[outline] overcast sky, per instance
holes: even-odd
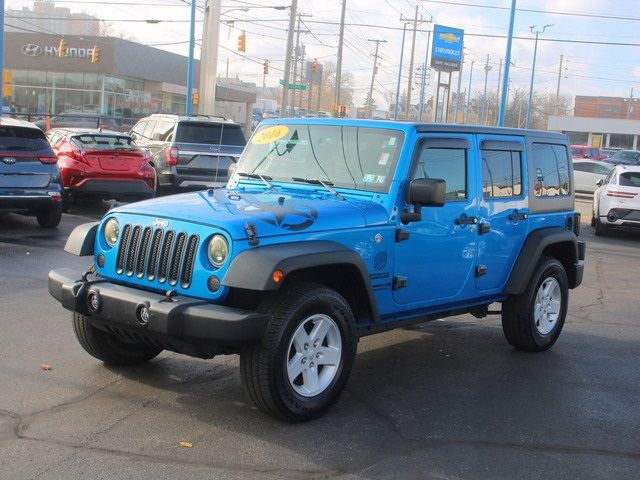
[[[640,15],[636,0],[518,0],[518,8],[545,12],[517,11],[515,36],[533,38],[529,26],[534,25],[540,29],[546,24],[551,24],[540,38],[534,90],[555,93],[560,55],[564,54],[565,66],[561,83],[561,95],[590,95],[629,96],[631,88],[635,87],[635,96],[640,96]],[[345,33],[343,71],[353,73],[356,105],[362,104],[370,84],[374,45],[368,39],[387,40],[381,47],[380,68],[376,79],[375,94],[380,106],[384,105],[383,92],[395,92],[400,55],[403,23],[399,16],[413,17],[416,0],[347,0],[346,24]],[[228,58],[230,75],[261,84],[263,58],[271,61],[272,70],[267,79],[268,86],[277,84],[284,61],[288,12],[257,8],[245,12],[237,9],[244,7],[289,5],[287,0],[223,0],[223,20],[237,19],[233,27],[220,26],[219,72],[224,73]],[[421,16],[436,23],[465,29],[465,44],[467,55],[462,78],[463,91],[468,87],[470,63],[474,62],[472,91],[481,90],[484,85],[484,65],[488,54],[491,68],[488,76],[489,88],[496,89],[498,82],[498,66],[506,51],[506,39],[480,35],[507,35],[510,0],[447,0],[443,1],[419,1]],[[187,55],[189,0],[89,0],[85,2],[68,0],[56,4],[92,14],[113,24],[114,30],[130,35],[138,41]],[[309,33],[300,34],[308,58],[318,58],[320,62],[336,62],[341,0],[299,0],[299,11],[310,16],[303,19]],[[534,44],[532,40],[516,39],[513,44],[511,73],[512,87],[528,88],[530,78]],[[415,58],[416,65],[424,62],[428,35],[421,32],[417,34]],[[244,59],[236,53],[237,37],[242,28],[247,33],[247,50]],[[406,90],[411,36],[408,32],[405,50],[403,90]],[[550,42],[543,39],[635,44],[635,46]],[[118,21],[125,20],[161,19],[175,21],[155,25]],[[33,5],[32,1],[6,0],[7,9]],[[200,38],[202,30],[202,12],[197,13],[196,38]],[[431,23],[421,23],[419,30],[433,29]],[[431,91],[436,83],[432,72]],[[205,0],[197,0],[200,8]],[[380,27],[396,27],[399,31]]]

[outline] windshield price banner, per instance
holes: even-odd
[[[431,65],[434,69],[444,71],[460,71],[463,43],[463,30],[440,25],[434,25],[432,48]]]

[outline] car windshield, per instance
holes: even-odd
[[[178,126],[175,141],[182,143],[193,143],[223,145],[236,146],[244,146],[246,143],[241,127],[236,124],[228,124],[205,122],[180,122]]]
[[[634,151],[619,151],[614,154],[607,160],[612,163],[629,164],[637,164],[640,159],[640,152]]]
[[[45,137],[44,133],[40,129],[15,126],[0,126],[0,151],[31,150],[40,150],[48,148],[49,144]]]
[[[640,172],[625,172],[620,174],[619,179],[619,185],[622,186],[636,187],[640,187]]]
[[[97,134],[84,134],[72,137],[72,141],[77,144],[80,148],[90,150],[134,150],[138,148],[133,143],[130,137],[126,136]]]
[[[291,181],[293,177],[318,180],[340,187],[379,192],[388,191],[403,142],[404,136],[402,132],[390,129],[323,125],[263,125],[258,128],[248,145],[237,167],[238,172],[259,174],[276,180]]]

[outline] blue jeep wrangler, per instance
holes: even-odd
[[[582,283],[585,244],[578,241],[580,218],[575,212],[570,150],[566,136],[554,133],[473,126],[341,120],[276,119],[262,123],[253,135],[226,187],[155,199],[114,208],[98,223],[81,225],[72,232],[65,249],[72,254],[92,256],[93,264],[85,274],[60,268],[49,273],[49,291],[72,314],[76,338],[88,353],[108,364],[127,366],[148,361],[165,349],[201,358],[239,352],[242,379],[250,397],[260,409],[286,421],[301,421],[320,415],[337,399],[353,367],[359,337],[415,323],[466,313],[486,317],[491,303],[500,302],[504,335],[514,347],[529,351],[547,350],[558,339],[567,313],[569,290]]]

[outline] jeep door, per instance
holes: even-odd
[[[398,304],[405,305],[410,309],[419,309],[432,305],[455,304],[470,281],[475,260],[477,233],[476,219],[477,215],[477,185],[473,179],[477,177],[477,161],[472,147],[474,140],[473,135],[453,134],[426,134],[418,137],[413,162],[406,185],[407,190],[411,180],[419,178],[440,178],[446,180],[446,203],[440,207],[423,207],[421,220],[398,226],[405,239],[396,243],[395,270],[393,297]],[[403,208],[412,209],[406,203]]]
[[[526,151],[523,137],[498,135],[478,135],[477,144],[481,157],[482,173],[479,177],[480,183],[479,226],[477,272],[475,278],[477,289],[483,291],[500,288],[505,284],[528,232],[528,207],[525,180]]]

